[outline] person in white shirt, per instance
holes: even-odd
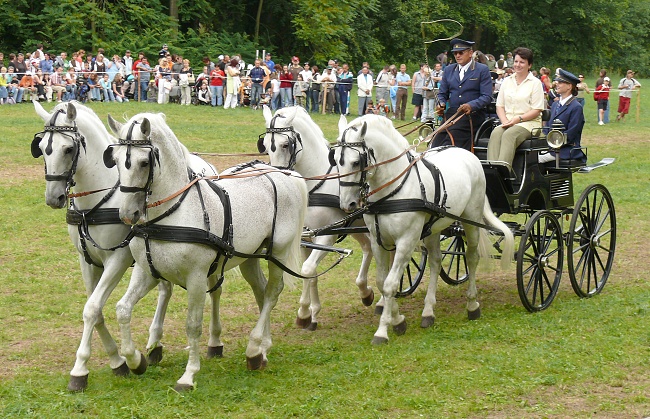
[[[357,82],[358,88],[357,92],[358,98],[358,111],[360,116],[365,115],[368,102],[372,99],[373,79],[369,73],[369,69],[366,65],[361,69],[361,74],[357,78]]]
[[[516,148],[527,139],[531,139],[531,131],[536,128],[542,128],[541,113],[545,108],[544,94],[542,84],[530,71],[533,61],[533,54],[530,49],[519,47],[513,52],[515,57],[513,66],[514,74],[504,79],[497,98],[496,109],[501,125],[493,130],[488,144],[487,159],[493,161],[499,161],[512,164]]]

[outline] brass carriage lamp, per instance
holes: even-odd
[[[566,138],[565,127],[562,121],[556,118],[553,122],[551,129],[546,136],[546,140],[549,147],[554,150],[559,150],[566,142]],[[556,168],[560,168],[559,167],[560,156],[559,151],[555,153],[556,163]]]

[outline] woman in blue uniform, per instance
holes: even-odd
[[[560,159],[565,160],[581,160],[584,164],[586,161],[586,156],[580,148],[581,137],[583,128],[585,121],[582,107],[576,98],[578,92],[577,85],[581,81],[575,75],[560,68],[554,80],[556,83],[556,90],[560,97],[560,99],[554,102],[551,107],[551,117],[548,123],[549,129],[555,120],[560,120],[564,125],[566,137],[566,143],[559,149]],[[539,159],[540,163],[555,161],[555,151],[549,151],[548,153],[540,154]]]

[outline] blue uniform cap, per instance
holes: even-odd
[[[563,69],[560,68],[557,73],[554,79],[554,81],[566,82],[571,84],[576,85],[580,82],[579,78],[572,73]]]
[[[472,48],[475,43],[476,42],[470,41],[468,41],[457,38],[456,38],[451,41],[450,45],[452,54],[454,52],[456,52],[461,51]]]

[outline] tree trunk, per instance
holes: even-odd
[[[257,45],[255,46],[259,45],[259,32],[261,16],[263,4],[263,0],[259,0],[257,13],[256,17],[255,28],[254,39],[254,43]]]
[[[172,28],[175,33],[178,31],[178,23],[179,19],[178,12],[178,4],[177,0],[170,0],[169,3],[169,14],[173,21],[173,26]]]

